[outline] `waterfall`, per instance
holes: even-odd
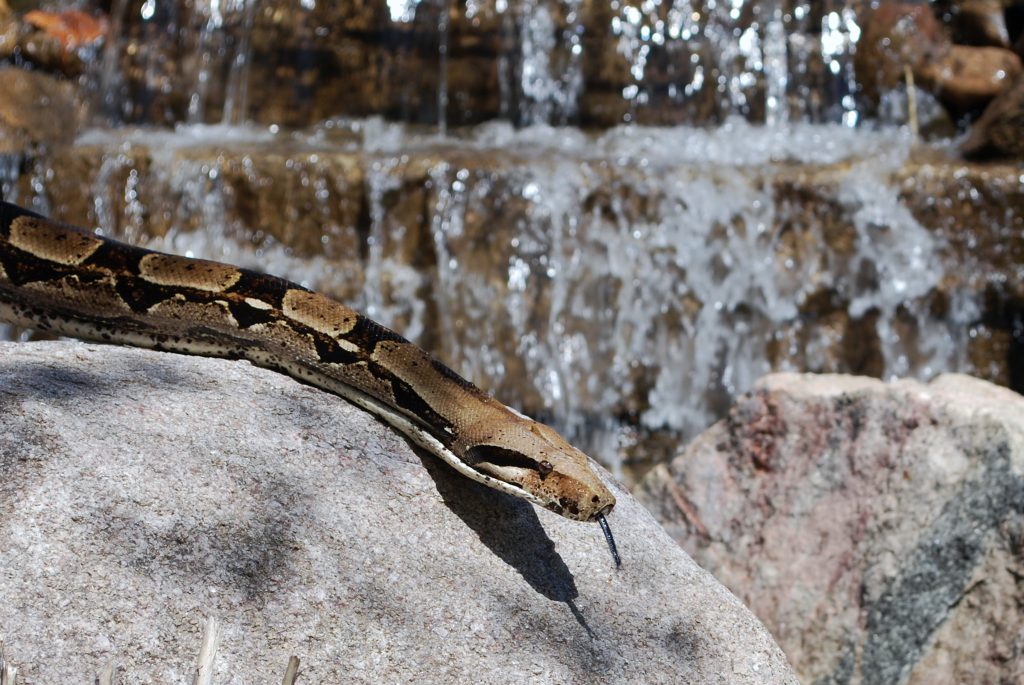
[[[348,10],[311,0],[285,6],[254,0],[204,0],[194,3],[166,0],[117,0],[112,8],[113,35],[98,66],[101,110],[116,121],[162,123],[236,123],[282,117],[311,124],[331,116],[359,116],[380,110],[411,123],[432,122],[443,135],[448,127],[503,117],[517,124],[708,123],[739,116],[773,126],[790,120],[839,122],[853,126],[858,119],[852,58],[860,34],[851,0],[831,0],[822,6],[746,0],[646,0],[587,6],[579,0],[498,0],[492,4],[389,0]],[[318,102],[319,92],[346,94]]]

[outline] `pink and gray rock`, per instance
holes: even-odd
[[[113,658],[129,683],[188,683],[204,618],[215,614],[223,627],[213,683],[279,683],[289,655],[302,659],[299,683],[636,683],[793,684],[797,681],[767,631],[741,603],[680,550],[642,507],[613,482],[620,503],[610,517],[624,562],[617,572],[597,526],[567,520],[459,477],[434,458],[414,452],[405,440],[342,399],[245,363],[65,342],[0,345],[0,640],[26,683],[83,683]]]
[[[776,374],[762,379],[754,393],[739,400],[728,417],[704,433],[670,464],[649,474],[639,495],[686,551],[747,603],[772,631],[804,683],[877,685],[1018,682],[1024,670],[1024,494],[1024,398],[1010,391],[967,376],[945,375],[928,384],[905,380],[890,384],[859,377]]]

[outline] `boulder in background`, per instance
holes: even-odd
[[[755,392],[739,401],[728,417],[705,432],[668,466],[660,466],[647,477],[637,497],[656,513],[673,537],[704,567],[747,602],[772,631],[804,683],[930,684],[1014,682],[1024,670],[1024,473],[1024,397],[968,376],[945,375],[928,384],[905,380],[889,384],[861,377],[778,374],[761,379]]]

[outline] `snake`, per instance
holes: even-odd
[[[501,403],[401,335],[341,303],[282,278],[222,263],[158,252],[114,240],[99,233],[48,218],[8,202],[0,202],[0,319],[17,326],[86,340],[186,354],[244,360],[337,395],[371,413],[464,476],[495,490],[521,498],[572,520],[599,523],[617,568],[621,563],[606,517],[617,501],[584,454],[553,429]]]

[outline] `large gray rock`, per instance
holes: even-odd
[[[777,374],[761,379],[756,391],[737,402],[729,417],[707,430],[667,467],[661,467],[646,478],[638,497],[657,513],[670,533],[700,563],[747,602],[778,639],[804,684],[889,684],[1018,683],[1024,668],[1024,491],[1024,397],[968,376],[945,375],[926,385],[911,380],[892,383],[857,377]]]
[[[32,683],[82,682],[114,657],[131,683],[186,682],[193,667],[204,616],[219,616],[223,630],[214,683],[279,682],[290,654],[302,658],[301,682],[796,683],[773,639],[741,603],[682,552],[646,512],[613,482],[620,503],[611,518],[624,563],[616,572],[597,526],[570,521],[470,482],[339,398],[245,363],[60,342],[0,345],[0,626],[8,657]]]

